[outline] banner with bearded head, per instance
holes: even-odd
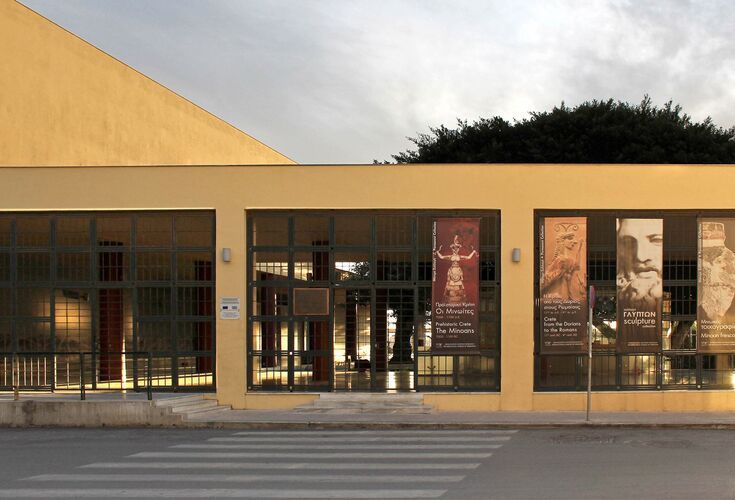
[[[644,353],[659,352],[661,348],[663,294],[663,219],[642,219],[622,218],[617,220],[617,351],[623,353]]]

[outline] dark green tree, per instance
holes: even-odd
[[[398,163],[735,163],[735,127],[727,129],[717,126],[709,118],[697,123],[670,101],[661,107],[653,106],[647,95],[640,104],[635,105],[613,100],[602,101],[592,100],[571,108],[562,104],[550,111],[530,113],[530,118],[512,123],[500,117],[482,118],[470,124],[459,119],[456,129],[440,126],[409,140],[417,147],[391,156]]]

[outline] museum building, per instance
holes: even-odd
[[[735,409],[735,264],[735,165],[454,164],[450,165],[299,165],[14,1],[0,0],[0,40],[5,62],[0,73],[0,183],[4,188],[0,203],[0,388],[63,390],[137,389],[215,391],[219,402],[238,408],[287,408],[310,402],[326,392],[415,392],[440,410],[584,410],[590,342],[594,409],[658,411]]]

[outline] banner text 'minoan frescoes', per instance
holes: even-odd
[[[698,225],[698,298],[697,321],[697,351],[705,353],[735,353],[735,306],[732,301],[735,296],[735,218],[701,218]]]
[[[663,299],[663,219],[650,219],[618,218],[617,226],[617,351],[623,353],[646,353],[659,352],[661,347]]]
[[[587,348],[587,282],[586,241],[587,221],[586,217],[546,217],[540,225],[539,263],[541,352],[545,354],[562,353],[578,353],[585,352]]]
[[[479,352],[480,340],[478,311],[479,297],[479,248],[480,218],[447,218],[434,220],[433,228],[432,317],[432,343],[431,352],[439,354],[470,354]]]

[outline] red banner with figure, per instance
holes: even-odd
[[[471,354],[479,352],[480,343],[479,320],[479,255],[480,218],[449,218],[434,220],[433,229],[432,317],[432,335],[431,352],[438,354]]]
[[[588,313],[587,308],[586,241],[587,219],[583,217],[546,217],[540,227],[539,266],[540,286],[540,326],[541,338],[540,349],[542,354],[565,353],[582,353],[587,351],[587,319]]]

